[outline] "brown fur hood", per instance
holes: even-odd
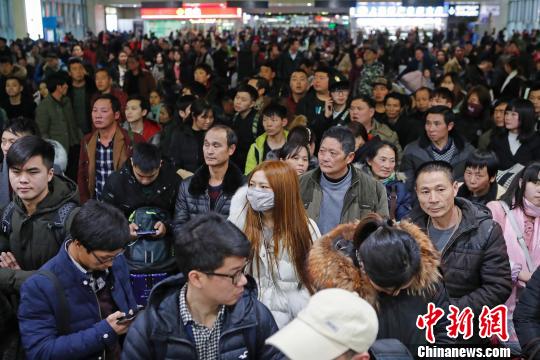
[[[315,242],[308,256],[308,276],[312,293],[327,288],[339,288],[356,292],[373,306],[377,308],[377,292],[371,284],[365,273],[361,272],[354,264],[352,259],[346,254],[336,249],[334,244],[337,239],[343,239],[351,242],[356,228],[356,224],[344,224],[338,226]],[[406,221],[402,221],[396,227],[409,233],[418,243],[421,253],[421,266],[420,270],[407,290],[410,295],[424,295],[435,290],[436,284],[440,282],[442,278],[438,268],[440,263],[440,255],[428,237],[418,226]]]

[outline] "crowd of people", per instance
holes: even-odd
[[[508,306],[508,339],[448,336],[448,319],[443,318],[433,328],[436,346],[476,346],[510,349],[512,357],[540,357],[540,271],[540,121],[540,35],[537,31],[516,33],[506,40],[502,33],[483,34],[410,31],[391,42],[388,32],[350,34],[340,26],[336,30],[308,28],[245,28],[235,32],[181,30],[164,37],[104,32],[80,41],[67,36],[62,43],[0,38],[0,123],[2,152],[0,174],[0,354],[2,359],[367,359],[391,350],[418,359],[418,348],[429,344],[417,321],[431,302],[448,313],[451,305],[480,317],[484,307]]]

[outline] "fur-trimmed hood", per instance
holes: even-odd
[[[313,292],[326,288],[339,288],[357,292],[363,298],[376,308],[378,308],[377,292],[365,274],[359,270],[353,259],[354,255],[345,253],[344,248],[352,248],[352,240],[357,224],[341,224],[315,242],[309,254],[308,261],[308,268],[309,288]],[[421,268],[411,284],[407,289],[407,294],[426,296],[436,289],[437,284],[441,283],[442,277],[439,271],[440,255],[428,237],[418,226],[406,221],[402,221],[396,227],[410,234],[418,243],[421,253]]]

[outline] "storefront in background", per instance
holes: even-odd
[[[225,3],[202,3],[198,4],[185,4],[181,7],[161,8],[141,8],[141,18],[143,21],[145,33],[153,33],[158,37],[167,36],[172,32],[185,28],[193,28],[205,30],[211,27],[216,27],[218,31],[225,30],[231,30],[238,26],[242,26],[242,9],[234,7],[227,7]]]

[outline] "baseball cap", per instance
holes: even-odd
[[[376,77],[372,83],[373,86],[378,85],[382,85],[386,87],[387,89],[391,89],[392,86],[389,80],[383,77]]]
[[[295,319],[275,334],[266,340],[266,343],[277,348],[292,360],[330,360],[336,358],[350,349],[358,353],[362,353],[368,350],[375,340],[378,332],[378,319],[375,310],[356,293],[341,289],[324,289],[312,296],[307,305],[298,315]]]

